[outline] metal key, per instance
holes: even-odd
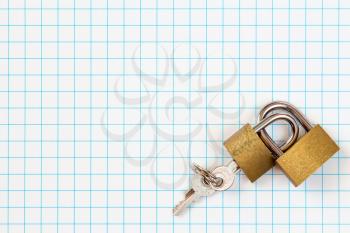
[[[223,166],[221,166],[217,167],[210,172],[215,176],[222,179],[222,183],[219,185],[215,185],[212,183],[210,183],[211,188],[217,191],[224,191],[230,188],[233,184],[235,180],[236,174],[241,170],[237,164],[234,160],[231,160],[229,163]]]
[[[192,179],[192,188],[186,192],[184,200],[180,201],[178,205],[173,209],[173,214],[178,215],[188,207],[192,203],[196,201],[201,197],[213,195],[217,191],[222,191],[226,190],[232,186],[235,180],[235,176],[239,169],[238,165],[232,160],[228,165],[222,166],[217,167],[211,171],[202,168],[198,165],[194,164],[194,168],[193,169],[196,173]],[[209,178],[213,179],[209,181],[204,178]],[[215,181],[215,178],[219,179],[220,182]]]
[[[201,197],[205,196],[209,196],[213,194],[216,190],[212,189],[209,185],[204,183],[203,181],[203,177],[196,173],[192,179],[192,188],[187,191],[183,200],[179,202],[179,204],[174,207],[173,212],[174,215],[178,215],[184,210],[192,203],[196,201]]]

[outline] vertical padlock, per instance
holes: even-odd
[[[325,131],[320,125],[313,126],[294,106],[286,102],[277,101],[265,106],[260,112],[259,119],[264,121],[265,117],[271,112],[277,110],[283,110],[292,114],[300,123],[307,132],[304,136],[299,139],[292,147],[276,160],[276,163],[280,166],[282,170],[295,186],[298,186],[320,167],[334,154],[339,151],[339,147]],[[272,140],[263,128],[259,133],[262,140],[266,143]]]
[[[275,161],[272,155],[272,152],[280,155],[292,145],[297,140],[299,132],[299,129],[297,124],[293,117],[288,114],[274,114],[264,119],[253,128],[250,124],[247,124],[225,141],[224,145],[233,158],[246,175],[251,182],[255,181],[274,166]],[[289,139],[284,147],[281,148],[275,144],[272,140],[265,143],[263,142],[257,133],[262,130],[276,120],[283,120],[288,122],[292,129],[293,134]]]

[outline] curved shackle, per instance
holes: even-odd
[[[289,114],[273,114],[267,117],[266,117],[259,122],[254,128],[254,129],[257,133],[265,131],[268,137],[267,140],[263,140],[264,144],[273,152],[278,156],[281,156],[285,150],[287,150],[289,147],[284,146],[284,148],[281,147],[274,142],[268,135],[265,129],[267,126],[278,120],[284,120],[288,122],[291,127],[292,131],[292,135],[288,141],[290,141],[290,146],[295,143],[298,138],[299,132],[299,128],[297,123],[293,117]]]
[[[311,123],[305,117],[295,106],[287,102],[281,101],[275,101],[268,104],[263,108],[261,110],[259,114],[259,121],[263,121],[272,111],[277,110],[282,110],[290,113],[293,117],[293,118],[297,119],[302,126],[307,131],[311,130],[313,127]],[[263,129],[259,132],[260,136],[264,143],[269,143],[273,140],[272,139],[268,134],[265,129]],[[282,145],[281,144],[281,149],[284,151],[294,144],[294,136],[296,135],[291,135],[289,139]]]

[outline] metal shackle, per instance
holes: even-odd
[[[261,120],[259,115],[259,122],[254,128],[254,129],[257,133],[261,133],[260,137],[264,143],[275,155],[280,156],[282,155],[284,151],[285,151],[297,141],[299,134],[299,128],[297,123],[293,117],[289,114],[272,114],[271,116],[265,117]],[[284,120],[288,122],[291,127],[292,131],[292,134],[285,145],[284,146],[280,146],[275,143],[267,133],[265,129],[267,126],[278,120]],[[265,134],[268,138],[265,141],[263,137],[262,138],[263,132],[265,132]]]
[[[293,116],[293,118],[298,120],[298,121],[303,127],[306,131],[310,131],[313,127],[309,120],[307,120],[303,114],[293,105],[287,102],[281,101],[275,101],[268,104],[263,108],[261,110],[259,114],[259,121],[264,121],[268,115],[269,114],[273,111],[277,110],[281,110],[285,111],[291,115]],[[269,144],[272,140],[272,139],[268,134],[265,129],[262,129],[259,133],[261,138],[265,144]],[[295,143],[294,138],[295,135],[291,135],[289,139],[282,145],[281,144],[281,148],[284,152],[285,151],[289,148]],[[276,153],[277,157],[281,155]]]

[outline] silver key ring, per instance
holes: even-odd
[[[218,177],[208,170],[203,168],[197,164],[193,163],[193,167],[192,169],[195,173],[200,175],[203,177],[203,181],[208,185],[214,186],[216,187],[220,187],[223,182],[223,179],[219,177]]]

